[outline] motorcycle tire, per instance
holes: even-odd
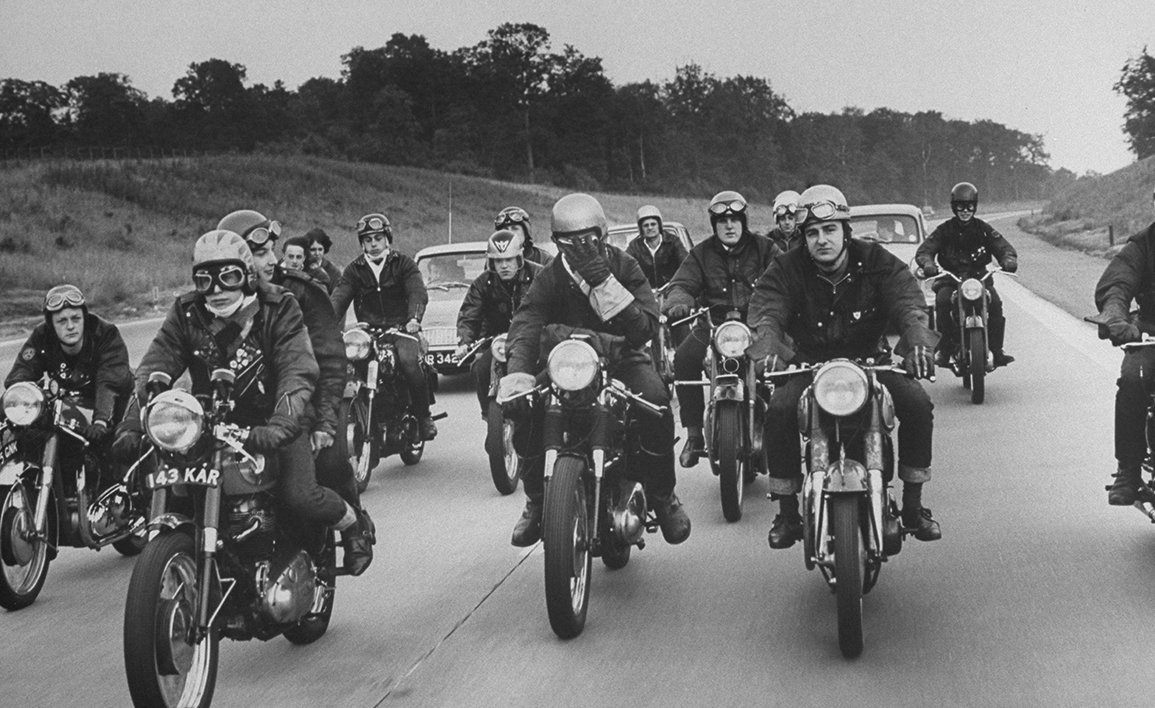
[[[543,543],[546,604],[551,627],[559,638],[568,639],[578,636],[583,631],[587,615],[590,588],[592,557],[590,550],[593,532],[586,486],[583,477],[587,465],[583,459],[566,455],[555,461],[552,477],[546,487],[543,512]]]
[[[834,495],[829,498],[831,527],[833,531],[834,572],[839,646],[844,658],[858,657],[863,648],[862,613],[863,575],[865,560],[861,535],[859,497],[855,495]]]
[[[968,355],[971,384],[971,401],[975,404],[983,403],[985,395],[986,351],[984,336],[984,331],[980,329],[971,329],[967,335]]]
[[[313,610],[299,621],[296,625],[284,631],[285,638],[291,643],[297,645],[305,645],[313,643],[325,634],[330,623],[335,601],[336,581],[332,571],[336,562],[335,546],[336,542],[335,534],[330,532],[328,541],[322,555],[317,581]]]
[[[422,437],[417,419],[411,415],[406,415],[401,423],[404,427],[403,437],[404,443],[399,455],[405,465],[410,466],[417,464],[423,456],[425,441]]]
[[[368,415],[366,402],[359,397],[354,399],[342,399],[339,410],[339,421],[344,421],[346,451],[353,470],[358,493],[364,493],[370,481],[372,473],[377,461],[372,456],[372,445],[366,434]]]
[[[491,475],[495,488],[503,495],[508,495],[516,491],[520,479],[521,459],[513,447],[513,423],[505,419],[501,407],[496,401],[491,399],[488,406],[487,419],[487,435],[485,443]]]
[[[719,405],[715,412],[716,433],[712,444],[716,454],[723,515],[727,522],[736,522],[742,518],[742,505],[746,481],[744,477],[746,465],[743,450],[742,412],[738,405]]]
[[[11,612],[31,605],[35,601],[44,586],[50,562],[47,543],[36,540],[29,541],[25,536],[34,526],[35,504],[22,483],[0,488],[0,498],[4,499],[0,511],[0,605]]]
[[[205,708],[210,705],[215,688],[219,659],[219,635],[214,629],[195,644],[189,644],[187,632],[197,623],[199,592],[197,555],[192,537],[185,532],[170,532],[157,537],[147,545],[134,566],[126,598],[123,639],[125,672],[134,706],[189,706]]]

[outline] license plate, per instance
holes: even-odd
[[[145,479],[146,488],[155,489],[179,485],[190,485],[210,487],[218,487],[220,483],[220,471],[204,468],[181,469],[177,468],[159,470],[146,474]]]
[[[427,365],[451,364],[457,364],[453,356],[453,351],[447,351],[445,352],[429,353],[425,355],[425,361]]]

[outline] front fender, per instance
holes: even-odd
[[[868,489],[868,476],[866,468],[860,463],[853,460],[846,459],[834,461],[827,469],[823,481],[823,492],[828,493],[866,493]]]
[[[978,314],[974,315],[966,315],[964,323],[964,328],[967,329],[983,328],[984,326],[983,316]]]
[[[711,398],[712,402],[730,401],[743,402],[746,398],[745,393],[746,389],[744,383],[737,375],[730,374],[717,377],[711,393]]]

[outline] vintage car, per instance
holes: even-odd
[[[611,226],[608,230],[607,239],[609,243],[624,251],[630,241],[637,237],[639,233],[638,227],[635,223]],[[686,227],[680,223],[667,221],[663,223],[663,232],[674,234],[682,243],[688,252],[694,245]]]
[[[850,207],[850,218],[853,237],[881,244],[914,269],[914,254],[929,233],[923,213],[918,207],[908,204],[873,204]],[[920,283],[926,301],[926,305],[933,327],[934,311],[934,295],[927,280]]]
[[[425,360],[443,375],[468,373],[470,361],[461,366],[453,357],[457,342],[457,317],[466,294],[474,279],[483,272],[486,266],[486,241],[470,241],[426,247],[417,252],[415,260],[427,286],[429,301],[422,323],[422,333],[429,345]],[[535,241],[535,245],[551,255],[556,254],[556,247],[550,242]]]

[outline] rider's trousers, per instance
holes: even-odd
[[[1137,469],[1148,452],[1145,430],[1146,415],[1150,393],[1155,382],[1155,348],[1146,347],[1125,352],[1117,385],[1115,412],[1115,455],[1121,469]]]

